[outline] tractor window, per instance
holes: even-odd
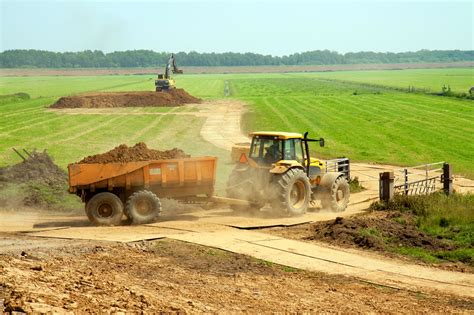
[[[303,143],[301,139],[295,139],[295,150],[296,160],[301,163],[303,164],[304,159],[303,148]]]
[[[283,145],[282,141],[272,138],[274,137],[269,138],[265,138],[254,138],[251,149],[250,156],[253,159],[258,162],[263,163],[269,164],[274,163],[282,159]]]
[[[304,156],[303,157],[302,143],[301,139],[289,139],[285,141],[284,154],[284,159],[287,160],[295,160],[301,163],[303,162]]]

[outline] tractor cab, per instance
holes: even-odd
[[[250,148],[249,157],[262,166],[266,166],[270,167],[279,161],[290,160],[296,161],[303,165],[305,156],[303,142],[303,136],[298,133],[274,132],[255,132],[251,134],[252,138],[252,142]]]
[[[249,154],[249,158],[257,163],[261,167],[272,168],[271,172],[278,173],[292,167],[298,166],[304,169],[311,181],[317,177],[322,175],[322,170],[325,166],[324,162],[318,159],[310,157],[309,150],[309,142],[319,142],[320,147],[324,147],[324,139],[311,139],[307,138],[307,132],[303,135],[299,133],[279,132],[254,132],[250,134],[252,138]]]

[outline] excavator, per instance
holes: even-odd
[[[158,77],[156,81],[155,79],[155,84],[156,92],[167,91],[171,89],[175,89],[176,87],[175,82],[171,77],[171,72],[174,74],[181,74],[184,72],[183,71],[177,68],[175,58],[173,54],[172,53],[165,68],[165,70],[164,74],[158,74]]]

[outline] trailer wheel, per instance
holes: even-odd
[[[160,215],[161,209],[161,203],[159,198],[151,191],[144,190],[133,193],[128,199],[126,204],[125,211],[126,216],[130,219],[133,224],[143,224],[152,222]]]
[[[95,195],[87,202],[86,207],[86,213],[90,221],[91,222],[96,225],[119,225],[121,221],[123,214],[123,204],[121,200],[114,194],[109,192],[103,192]]]
[[[335,212],[340,212],[344,211],[347,207],[349,200],[350,192],[350,188],[348,182],[343,176],[339,176],[329,187],[326,187],[326,193],[321,200],[321,204],[323,208],[330,209]]]

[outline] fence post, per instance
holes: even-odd
[[[408,190],[408,183],[409,179],[408,178],[408,169],[404,169],[404,193],[407,197],[409,191]]]
[[[387,201],[391,199],[393,199],[394,193],[394,173],[392,172],[381,172],[383,173],[379,173],[379,196],[380,200]]]
[[[429,194],[428,187],[428,164],[426,164],[425,167],[425,189],[424,194],[427,195]]]
[[[450,195],[453,193],[452,174],[452,168],[450,164],[446,163],[444,163],[443,166],[443,174],[442,178],[443,184],[443,189],[446,195]]]

